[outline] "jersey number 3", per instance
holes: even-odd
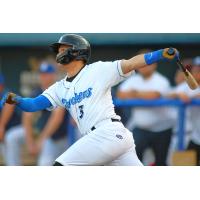
[[[79,118],[82,119],[84,114],[83,107],[84,109],[84,105],[81,105],[77,108],[79,108],[79,112],[80,112]]]

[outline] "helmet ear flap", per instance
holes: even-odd
[[[80,50],[78,50],[77,53],[76,60],[83,60],[86,64],[90,56],[90,52],[87,51],[89,50],[82,49]]]
[[[72,59],[76,59],[79,54],[79,50],[78,50],[71,48],[70,47],[68,54],[68,56],[72,58]]]

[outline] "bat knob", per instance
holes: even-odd
[[[173,48],[169,48],[167,52],[169,56],[170,55],[171,56],[175,54],[175,50]]]

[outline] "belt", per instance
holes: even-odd
[[[111,121],[114,122],[122,122],[120,121],[122,120],[118,119],[111,118]],[[91,131],[94,131],[96,128],[94,125],[91,129]]]

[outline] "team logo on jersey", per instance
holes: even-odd
[[[91,97],[92,93],[92,89],[94,89],[90,87],[89,89],[88,87],[88,89],[84,91],[79,93],[80,94],[75,93],[75,96],[71,98],[68,100],[63,98],[62,101],[62,102],[65,106],[66,109],[70,109],[71,105],[74,105],[81,102],[83,99]]]

